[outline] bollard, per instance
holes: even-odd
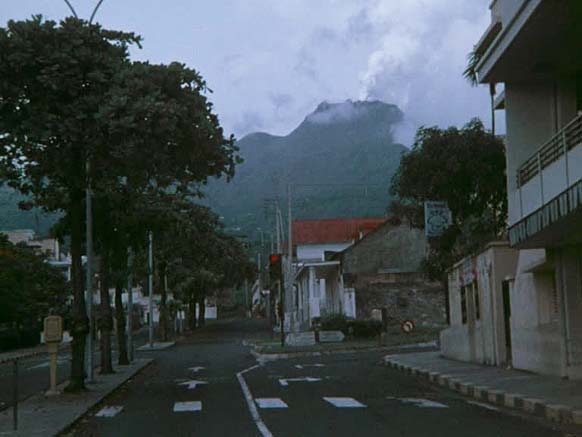
[[[18,361],[16,358],[13,362],[13,429],[16,431],[18,428]]]

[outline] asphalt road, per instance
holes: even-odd
[[[278,361],[257,365],[240,339],[251,336],[258,325],[252,322],[220,322],[170,350],[147,353],[156,358],[155,363],[111,396],[87,416],[70,434],[77,436],[142,436],[146,435],[175,436],[394,436],[457,436],[461,437],[500,436],[559,436],[564,434],[533,418],[513,415],[472,403],[468,399],[380,365],[381,353],[346,354]],[[201,381],[207,384],[197,384],[193,381]]]
[[[45,356],[37,356],[20,360],[18,366],[18,388],[19,400],[23,400],[36,393],[46,391],[49,387],[49,373],[48,358]],[[13,401],[13,362],[0,364],[0,410],[11,407]],[[59,384],[69,379],[71,356],[69,350],[60,352],[58,357],[57,376]],[[134,334],[135,347],[145,344],[147,340],[147,330],[142,330]],[[100,357],[98,350],[99,346],[97,342],[96,346],[95,363],[95,368],[99,367]],[[114,349],[113,356],[114,364],[117,359],[117,354]],[[112,343],[115,348],[115,339],[113,338]]]

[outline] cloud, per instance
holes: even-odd
[[[99,13],[99,20],[106,28],[136,31],[145,37],[143,50],[131,50],[134,58],[164,63],[180,61],[200,71],[214,92],[210,97],[227,132],[234,132],[238,137],[259,128],[275,134],[288,134],[321,102],[372,99],[398,104],[407,116],[406,123],[399,131],[405,144],[406,133],[421,125],[461,125],[476,115],[489,122],[489,100],[486,88],[473,88],[461,77],[467,54],[489,24],[488,0],[233,0],[195,3],[190,0],[173,0],[169,2],[144,2],[140,0],[126,0],[114,4],[105,2]],[[39,13],[53,19],[62,18],[67,12],[65,2],[48,0],[2,0],[0,19],[4,24],[9,18],[24,19]],[[75,1],[84,17],[90,12],[90,2]]]
[[[490,20],[485,0],[468,2],[461,0],[407,0],[398,2],[377,2],[369,11],[368,16],[373,17],[373,27],[385,29],[377,48],[369,55],[367,64],[360,76],[361,87],[359,95],[360,99],[379,99],[397,104],[405,113],[407,126],[401,129],[400,140],[409,146],[412,142],[414,130],[409,126],[432,125],[446,126],[463,124],[476,115],[488,119],[487,92],[482,88],[472,88],[462,75],[466,62],[466,56],[478,40]]]
[[[287,108],[293,105],[295,101],[294,97],[292,95],[284,93],[270,93],[270,99],[273,105],[275,106],[276,110],[279,110]]]

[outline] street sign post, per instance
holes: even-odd
[[[448,202],[434,201],[427,201],[424,203],[425,221],[425,233],[426,237],[437,237],[443,234],[446,229],[452,225],[452,215],[447,203]]]
[[[45,396],[52,396],[60,394],[56,387],[57,383],[57,363],[58,347],[63,338],[63,326],[62,317],[54,315],[53,316],[49,316],[44,319],[44,339],[48,349],[50,374],[50,387]]]
[[[401,327],[402,332],[406,334],[410,334],[414,331],[415,327],[414,321],[410,320],[406,320],[402,322]]]

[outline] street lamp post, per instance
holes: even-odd
[[[150,348],[153,348],[153,316],[154,318],[153,309],[153,233],[150,231],[148,235],[149,242],[148,255],[148,280],[149,302],[149,342]]]
[[[132,282],[133,254],[131,247],[127,251],[127,265],[128,269],[127,282],[128,302],[128,306],[127,313],[128,311],[127,324],[127,341],[128,357],[130,362],[132,362],[134,357],[133,344],[133,301]]]
[[[89,332],[86,341],[86,371],[87,381],[91,384],[94,380],[94,373],[93,364],[94,358],[93,335],[93,319],[92,315],[93,311],[92,273],[93,262],[92,207],[91,178],[90,177],[90,162],[87,158],[86,165],[87,184],[86,191],[86,299],[86,310],[89,323]]]

